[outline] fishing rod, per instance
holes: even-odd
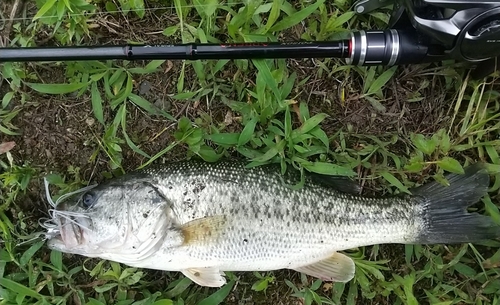
[[[400,65],[436,62],[451,59],[470,64],[474,68],[476,77],[482,77],[490,74],[497,69],[496,61],[500,54],[500,0],[358,0],[353,7],[357,14],[366,14],[384,6],[392,5],[392,12],[387,30],[363,30],[351,32],[346,39],[334,41],[308,42],[264,42],[209,44],[130,45],[110,46],[42,47],[18,48],[0,48],[0,62],[53,61],[86,60],[107,60],[111,59],[140,60],[165,59],[178,60],[290,58],[343,58],[347,64],[364,66],[377,65]]]

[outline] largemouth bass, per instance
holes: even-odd
[[[210,163],[187,161],[164,165],[127,174],[92,188],[87,188],[73,199],[65,201],[51,211],[53,236],[48,242],[49,247],[63,252],[110,260],[136,267],[181,272],[199,285],[217,287],[225,284],[224,271],[262,271],[282,269],[292,269],[324,280],[346,282],[353,278],[355,269],[353,260],[339,251],[364,246],[390,243],[413,244],[442,244],[475,242],[500,237],[500,228],[489,217],[467,212],[467,207],[479,201],[487,192],[490,175],[479,165],[467,167],[464,175],[447,175],[450,187],[434,182],[412,190],[412,194],[381,198],[369,198],[358,195],[356,183],[327,176],[307,175],[303,187],[294,190],[287,186],[300,182],[300,176],[293,171],[281,176],[279,167],[273,165],[250,168],[239,162]]]

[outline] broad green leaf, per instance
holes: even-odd
[[[269,160],[275,156],[279,153],[283,151],[284,148],[286,143],[285,140],[282,140],[273,146],[263,155],[253,159],[252,161],[257,162],[264,162]]]
[[[174,99],[179,100],[184,100],[193,98],[198,92],[184,92],[177,94],[171,97]]]
[[[85,304],[88,305],[105,305],[107,304],[103,303],[96,299],[89,297],[89,301]]]
[[[206,73],[205,71],[203,62],[199,60],[195,60],[197,61],[192,61],[191,64],[198,78],[198,81],[203,84],[206,80]]]
[[[106,70],[106,72],[95,74],[90,75],[90,79],[91,81],[96,82],[104,77],[108,72]]]
[[[413,162],[415,163],[410,163],[405,165],[404,169],[410,172],[417,173],[422,171],[425,166],[425,163],[423,162]]]
[[[141,150],[129,137],[126,131],[126,115],[127,111],[126,109],[126,105],[125,103],[120,106],[118,113],[116,114],[121,117],[121,125],[123,134],[127,143],[132,150],[137,153],[147,158],[151,158],[148,154]]]
[[[348,22],[348,21],[352,19],[355,14],[355,12],[351,11],[349,11],[339,16],[333,16],[329,19],[327,24],[326,27],[326,31],[330,32],[333,31],[338,28],[342,28],[343,24]]]
[[[348,168],[344,166],[340,166],[332,163],[323,162],[317,161],[319,162],[306,163],[302,164],[303,167],[309,171],[312,172],[325,175],[348,176],[354,176],[357,174],[350,168]]]
[[[163,35],[168,37],[174,35],[177,31],[179,28],[179,26],[177,25],[173,25],[175,26],[171,26],[164,29],[162,33]]]
[[[434,140],[432,139],[427,139],[421,134],[411,134],[410,138],[412,142],[416,147],[418,149],[422,152],[428,155],[430,155],[434,152],[436,148],[436,144]]]
[[[48,94],[65,94],[69,93],[74,92],[88,85],[87,83],[82,83],[60,84],[50,84],[30,83],[26,83],[27,86],[38,92]]]
[[[362,76],[364,76],[363,93],[367,93],[370,86],[373,82],[375,77],[375,72],[376,74],[377,67],[373,66],[369,67],[363,67],[361,68],[367,72]]]
[[[9,279],[5,278],[0,278],[0,285],[18,294],[19,294],[36,298],[40,300],[43,299],[43,298],[44,297],[35,291],[23,285]]]
[[[307,121],[310,117],[310,115],[308,107],[306,103],[301,102],[299,108],[300,114],[300,118],[301,116],[302,121]]]
[[[144,168],[148,166],[156,160],[172,149],[180,143],[176,141],[177,142],[173,142],[168,146],[161,151],[156,154],[152,157],[145,163],[139,166],[138,169],[140,169]]]
[[[56,0],[48,0],[40,9],[37,13],[33,18],[33,21],[35,21],[46,14],[55,4],[58,1]]]
[[[108,283],[100,286],[94,286],[94,290],[99,293],[102,293],[110,290],[119,285],[117,284],[119,283]]]
[[[273,0],[271,11],[268,18],[265,26],[260,28],[262,29],[261,33],[264,34],[268,32],[275,23],[278,18],[280,14],[280,8],[283,1],[284,0]]]
[[[203,137],[203,130],[200,128],[193,128],[191,133],[189,136],[185,137],[184,142],[189,145],[191,150],[192,150],[196,147],[193,147],[197,145],[202,141]]]
[[[495,164],[500,165],[500,158],[499,154],[496,149],[498,149],[498,148],[492,145],[487,145],[486,144],[485,149],[493,164]]]
[[[300,23],[301,22],[319,8],[319,6],[323,4],[325,0],[318,0],[316,3],[312,4],[301,10],[291,15],[284,18],[271,27],[269,31],[274,32],[281,31],[287,29]]]
[[[383,113],[386,112],[386,108],[378,99],[371,96],[366,95],[364,98],[369,101],[372,106],[378,111]]]
[[[212,141],[217,144],[222,145],[235,145],[239,142],[240,134],[238,133],[219,133],[217,134],[213,134],[206,136],[207,139]]]
[[[140,107],[146,111],[150,114],[154,115],[158,113],[154,106],[153,107],[152,103],[142,97],[135,94],[129,94],[128,98],[131,102]]]
[[[460,163],[456,160],[450,157],[444,157],[444,158],[438,161],[437,162],[438,166],[446,171],[458,174],[464,174],[464,170]]]
[[[0,124],[0,133],[4,133],[11,136],[17,136],[21,134],[18,132],[13,131],[5,127]]]
[[[462,263],[459,262],[452,267],[458,272],[463,275],[467,278],[473,278],[476,276],[477,272],[472,268]]]
[[[284,133],[285,139],[289,140],[292,145],[293,145],[292,140],[291,134],[292,136],[292,122],[291,117],[290,106],[287,106],[285,110],[285,114]],[[277,128],[275,129],[278,129],[280,133],[282,131]]]
[[[493,203],[490,196],[484,196],[486,197],[482,200],[485,204],[485,209],[487,214],[494,220],[496,224],[500,225],[500,210],[498,206]],[[500,254],[500,250],[498,253]],[[498,175],[497,178],[498,180]],[[499,258],[500,260],[500,255]]]
[[[114,13],[118,11],[118,9],[116,5],[111,1],[107,1],[105,5],[105,8],[108,13]]]
[[[327,135],[321,128],[317,127],[315,128],[313,128],[309,133],[321,141],[325,146],[328,151],[330,147],[329,139]]]
[[[206,145],[202,145],[197,153],[204,161],[211,162],[215,162],[221,158],[222,154],[217,154],[217,153],[213,148]]]
[[[117,69],[110,77],[109,80],[109,85],[114,86],[115,84],[120,78],[125,70],[123,68],[119,68],[121,69]]]
[[[386,171],[385,171],[381,173],[381,176],[393,186],[397,187],[400,191],[410,194],[412,194],[411,193],[406,186],[403,185],[395,176],[390,173]]]
[[[184,89],[185,70],[186,62],[186,61],[183,61],[182,64],[181,71],[180,71],[177,83],[177,90],[178,94],[179,94],[183,93]]]
[[[500,292],[500,279],[496,278],[488,282],[482,290],[482,293],[485,294],[489,294],[498,293],[499,290]],[[485,304],[487,304],[486,301]]]
[[[204,12],[207,17],[209,17],[215,14],[215,12],[219,5],[219,0],[207,0],[203,1],[203,6]]]
[[[282,101],[280,92],[277,85],[277,82],[274,77],[273,77],[269,67],[265,60],[259,59],[257,59],[252,61],[255,66],[259,71],[268,87],[271,89],[277,102],[281,102]]]
[[[153,65],[149,66],[149,64],[145,67],[141,68],[143,67],[131,68],[127,69],[128,72],[134,74],[147,74],[159,71],[157,64],[161,65],[164,61],[162,60],[154,60],[156,61],[151,61],[153,62],[149,63]]]
[[[281,91],[281,97],[282,99],[286,99],[289,96],[293,89],[296,79],[296,74],[294,71],[291,76],[288,78],[286,80],[285,84],[282,86]]]
[[[153,303],[153,305],[174,305],[174,302],[172,300],[168,299],[161,299],[163,300],[158,300]]]
[[[251,289],[255,291],[260,291],[265,290],[268,286],[268,280],[266,279],[262,279],[256,282],[252,285]]]
[[[263,155],[262,153],[256,150],[250,149],[246,147],[237,147],[237,150],[240,154],[249,159],[253,159]]]
[[[442,129],[438,131],[438,133],[433,136],[433,138],[438,138],[437,141],[439,144],[440,149],[441,153],[446,154],[448,153],[451,147],[450,138],[446,130]]]
[[[233,288],[234,284],[235,286],[235,281],[231,281],[224,286],[208,297],[199,302],[198,305],[217,305],[222,303],[229,294]]]
[[[44,245],[44,241],[40,241],[34,244],[24,252],[19,261],[19,262],[21,266],[25,266],[28,262],[39,249]]]
[[[173,298],[177,296],[182,294],[186,289],[188,289],[192,282],[189,278],[185,277],[183,277],[169,285],[169,290],[165,293],[165,297],[169,298]],[[175,286],[171,285],[175,283]]]
[[[255,117],[248,121],[241,133],[238,140],[238,146],[242,146],[249,142],[251,139],[253,135],[258,119],[259,118]]]
[[[393,76],[398,66],[394,66],[387,70],[372,82],[367,92],[366,91],[366,95],[370,95],[375,93],[382,89],[382,88]]]
[[[303,125],[293,132],[294,133],[300,134],[304,134],[308,132],[320,124],[328,115],[324,113],[319,113],[304,122]]]
[[[12,99],[14,95],[14,92],[11,91],[11,92],[6,93],[2,99],[2,108],[6,108]]]
[[[66,11],[66,8],[65,1],[68,1],[66,0],[62,1],[59,1],[57,4],[56,13],[57,11],[57,16],[59,20],[62,19],[63,16]]]
[[[56,250],[52,250],[50,256],[50,260],[51,264],[59,270],[63,270],[62,254],[61,252]]]
[[[134,10],[135,13],[141,18],[143,18],[145,14],[144,0],[130,0],[131,5]]]
[[[102,100],[100,93],[97,87],[97,83],[93,81],[92,85],[91,94],[92,107],[94,115],[98,121],[99,122],[104,125],[103,109]]]

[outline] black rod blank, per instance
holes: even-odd
[[[247,59],[280,58],[346,58],[350,57],[349,40],[338,40],[340,41],[316,42],[285,42],[253,43],[207,44],[150,45],[99,46],[54,47],[10,48],[0,48],[0,62],[58,61],[103,60],[113,59],[134,60],[175,59],[195,60],[202,59]]]

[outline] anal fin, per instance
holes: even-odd
[[[335,253],[330,257],[328,258],[309,265],[299,267],[294,269],[295,270],[320,279],[328,281],[341,282],[347,282],[351,280],[354,276],[355,270],[355,265],[353,260],[347,256],[343,254],[339,253]]]
[[[206,268],[192,268],[186,269],[181,271],[185,276],[189,278],[194,282],[199,285],[207,287],[221,287],[226,283],[226,279],[224,277],[224,273],[217,268],[208,267]]]

